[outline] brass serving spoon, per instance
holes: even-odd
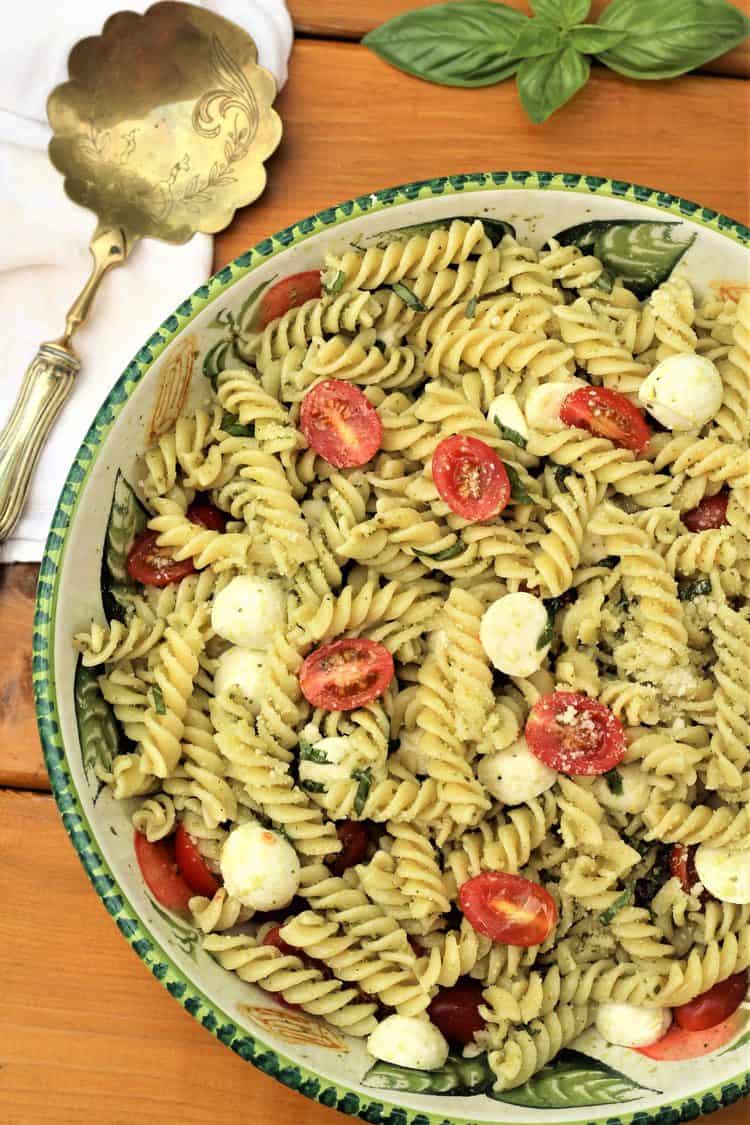
[[[99,221],[90,243],[93,265],[90,277],[68,313],[64,332],[58,339],[42,344],[26,373],[14,410],[0,437],[0,542],[9,535],[23,508],[38,455],[81,366],[70,341],[85,320],[101,280],[108,270],[123,263],[141,236],[183,244],[196,232],[215,233],[230,223],[236,209],[256,199],[266,185],[264,162],[281,141],[281,120],[271,107],[277,90],[273,75],[257,65],[257,48],[245,30],[194,5],[169,1],[155,4],[142,16],[124,10],[111,16],[100,35],[79,41],[68,58],[69,81],[53,90],[46,107],[54,135],[48,149],[53,164],[64,176],[67,196],[96,213]]]

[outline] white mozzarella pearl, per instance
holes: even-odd
[[[662,1007],[646,1008],[626,1003],[606,1002],[599,1005],[596,1018],[596,1028],[605,1040],[609,1043],[626,1047],[643,1047],[653,1044],[663,1037],[672,1022],[671,1009]]]
[[[244,905],[260,911],[274,910],[289,905],[298,889],[300,881],[300,863],[294,848],[277,832],[266,828],[253,820],[232,829],[221,851],[220,868],[227,892]]]
[[[409,1068],[431,1070],[439,1068],[445,1064],[449,1051],[448,1043],[437,1027],[424,1017],[409,1017],[398,1015],[390,1015],[380,1022],[367,1040],[367,1049],[375,1058]]]
[[[577,378],[572,378],[564,381],[543,384],[531,390],[526,400],[524,409],[527,423],[530,428],[543,432],[554,432],[566,428],[560,417],[560,410],[566,397],[574,391],[588,385],[585,381]]]
[[[721,377],[715,365],[708,358],[691,353],[681,353],[669,357],[658,364],[642,382],[638,391],[638,399],[651,415],[670,430],[685,431],[701,428],[717,414],[722,404],[723,394],[723,385]]]
[[[615,772],[618,776],[622,792],[614,792],[606,777],[601,776],[596,779],[594,786],[595,793],[599,801],[604,807],[625,813],[640,813],[649,805],[650,789],[647,777],[641,767],[636,764],[617,765]],[[615,789],[619,788],[617,778],[612,778]]]
[[[212,626],[216,633],[232,643],[248,649],[265,650],[276,632],[284,627],[285,617],[285,597],[281,583],[270,579],[247,576],[237,576],[229,582],[227,586],[216,595],[212,609]]]
[[[406,730],[401,733],[399,744],[399,757],[407,768],[416,775],[429,775],[430,757],[420,751],[419,746],[421,739],[421,734],[419,730]]]
[[[216,695],[236,689],[246,698],[252,710],[256,714],[265,695],[267,684],[265,657],[261,652],[235,646],[228,649],[219,657],[214,675],[214,690]]]
[[[311,747],[312,757],[299,757],[299,780],[325,785],[340,780],[348,780],[351,776],[351,749],[350,740],[344,736],[332,736],[317,740]]]
[[[552,787],[558,776],[557,772],[540,761],[528,748],[526,741],[523,737],[505,749],[482,757],[477,767],[477,774],[480,781],[490,794],[506,805],[517,805],[528,801],[540,795]]]
[[[488,421],[494,425],[500,425],[512,430],[526,440],[530,436],[526,420],[514,395],[509,393],[503,393],[493,400],[487,412]]]
[[[539,648],[539,640],[548,623],[547,611],[541,599],[524,591],[502,596],[490,605],[483,615],[480,627],[480,639],[487,655],[495,667],[506,674],[525,677],[539,669],[549,649],[549,644]]]
[[[712,895],[723,902],[741,905],[750,904],[750,849],[734,851],[724,848],[702,844],[695,851],[695,865],[699,880]]]

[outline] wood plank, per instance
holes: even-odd
[[[287,0],[297,33],[323,38],[330,37],[357,40],[379,25],[407,11],[432,5],[436,0],[328,0],[322,5],[319,0]],[[746,42],[701,68],[708,73],[750,78],[750,42]],[[593,0],[589,21],[597,21],[608,0]],[[529,14],[528,0],[502,0],[509,6]],[[750,0],[734,0],[735,5],[750,15]]]
[[[135,1119],[202,1125],[217,1119],[217,1107],[231,1107],[230,1115],[256,1125],[342,1125],[351,1119],[304,1099],[246,1064],[207,1033],[171,999],[132,954],[98,901],[65,834],[51,796],[0,790],[3,860],[0,870],[0,893],[13,908],[0,911],[0,941],[4,967],[3,1002],[0,1006],[0,1104],[5,1125],[77,1125],[81,1121],[105,1125],[129,1125]],[[747,1100],[708,1117],[711,1125],[747,1125]]]
[[[38,568],[37,564],[14,564],[0,567],[0,651],[4,655],[0,667],[0,784],[33,788],[49,788],[35,721],[31,682],[31,635]]]

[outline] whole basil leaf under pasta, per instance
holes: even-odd
[[[565,229],[556,235],[557,241],[563,245],[575,245],[584,252],[595,255],[610,272],[621,280],[624,285],[638,296],[644,298],[668,278],[677,264],[693,243],[696,235],[690,235],[679,221],[671,222],[628,220],[596,220]]]
[[[494,247],[507,235],[516,238],[515,228],[509,223],[505,221],[480,215],[453,215],[448,217],[421,223],[417,223],[395,228],[379,233],[374,245],[382,248],[394,242],[400,242],[417,235],[428,237],[436,230],[445,230],[448,225],[457,220],[468,223],[473,223],[477,218],[481,221],[486,235]]]
[[[493,84],[511,76],[516,70],[519,60],[509,52],[520,28],[529,18],[515,10],[486,0],[466,0],[466,2],[439,4],[398,16],[366,35],[362,42],[384,60],[412,75],[445,85],[475,87]]]
[[[589,13],[590,7],[590,0],[531,0],[531,7],[534,14],[562,27],[571,27],[584,21]]]
[[[109,518],[105,535],[100,581],[102,600],[107,619],[125,620],[123,595],[136,588],[136,583],[129,575],[126,564],[128,552],[135,538],[145,529],[149,514],[122,473],[119,469],[116,478]]]
[[[586,57],[570,45],[540,58],[525,59],[521,64],[516,75],[516,80],[522,104],[532,121],[537,124],[544,122],[553,112],[568,101],[587,82],[591,65]]]
[[[627,35],[616,46],[601,53],[601,61],[617,72],[637,79],[658,79],[674,77],[701,66],[739,44],[750,31],[750,20],[743,12],[722,0],[682,0],[678,4],[671,0],[613,0],[603,11],[600,26],[626,31]]]
[[[112,709],[103,696],[99,683],[100,668],[86,668],[79,658],[75,676],[74,692],[75,710],[84,771],[92,775],[97,764],[104,771],[109,771],[113,759],[120,751],[120,735]]]

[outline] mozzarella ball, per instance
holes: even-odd
[[[750,904],[750,849],[731,851],[725,848],[704,845],[697,847],[695,855],[695,867],[701,883],[712,895],[723,902],[741,905]]]
[[[643,1047],[653,1044],[663,1037],[672,1022],[671,1009],[662,1007],[646,1008],[626,1003],[606,1002],[599,1005],[596,1018],[596,1028],[605,1040],[609,1043],[626,1047]]]
[[[647,777],[640,765],[635,764],[620,765],[613,771],[610,779],[604,776],[598,777],[594,784],[595,795],[604,807],[623,813],[640,813],[647,807],[650,797],[650,789]]]
[[[277,832],[265,828],[256,821],[250,821],[233,829],[224,844],[220,855],[220,867],[226,891],[244,905],[260,911],[274,910],[288,905],[296,894],[300,881],[300,863],[294,848]]]
[[[717,368],[708,358],[691,353],[681,353],[669,357],[658,364],[642,382],[638,391],[639,400],[649,413],[668,429],[675,431],[686,431],[701,428],[717,414],[722,404],[723,396],[723,383]]]
[[[526,420],[514,395],[509,393],[503,393],[493,400],[487,412],[487,418],[490,424],[503,426],[514,431],[524,439],[528,439],[529,432]]]
[[[572,378],[568,380],[543,384],[531,390],[526,400],[524,409],[528,427],[543,432],[554,432],[566,428],[560,417],[560,410],[565,399],[577,389],[589,386],[585,381],[577,378]]]
[[[420,751],[419,746],[422,735],[418,729],[401,731],[398,752],[401,760],[408,770],[417,775],[429,775],[429,769],[430,757]]]
[[[548,623],[547,610],[542,600],[527,592],[518,592],[502,596],[490,605],[483,615],[480,626],[480,640],[488,657],[495,667],[505,674],[524,677],[531,675],[540,668],[549,648],[549,643],[539,648],[539,641]]]
[[[216,633],[232,643],[247,649],[263,650],[268,647],[275,633],[284,627],[286,617],[284,592],[281,583],[273,580],[248,576],[236,576],[215,596],[211,616],[212,626]]]
[[[540,761],[528,748],[526,741],[523,737],[505,749],[482,757],[477,767],[478,778],[487,791],[505,805],[517,805],[528,801],[540,795],[552,787],[558,776],[557,772]]]
[[[317,740],[307,752],[310,756],[306,757],[301,754],[299,762],[299,781],[326,785],[332,782],[350,779],[352,766],[350,740],[344,736],[333,736]]]
[[[437,1027],[424,1017],[409,1017],[398,1015],[390,1015],[380,1022],[367,1040],[367,1049],[375,1058],[404,1067],[425,1070],[436,1070],[445,1064],[449,1053],[448,1043]]]
[[[249,703],[254,714],[257,714],[266,691],[267,681],[265,658],[264,653],[234,646],[228,649],[219,657],[214,675],[214,690],[216,695],[233,690],[239,691]]]

